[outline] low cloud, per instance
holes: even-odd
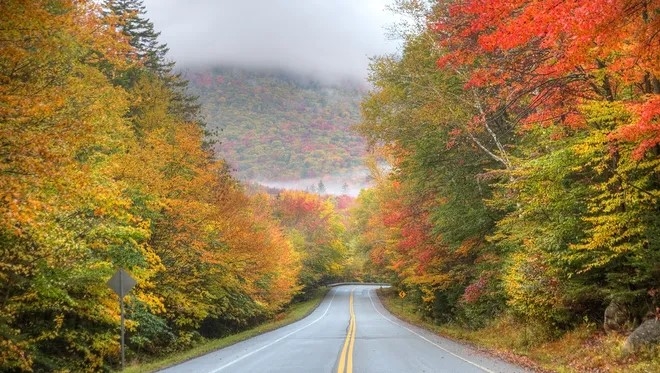
[[[223,64],[250,67],[283,69],[319,77],[330,76],[337,78],[366,78],[369,57],[396,52],[397,41],[388,40],[386,28],[395,22],[395,16],[386,9],[387,0],[341,0],[337,1],[317,0],[274,0],[270,1],[248,0],[192,0],[188,1],[166,0],[146,0],[147,15],[161,33],[160,41],[168,44],[170,48],[169,58],[177,62],[177,66],[182,68]]]
[[[333,195],[345,195],[357,197],[360,191],[371,186],[372,184],[369,172],[365,167],[358,167],[351,171],[317,178],[309,178],[296,180],[282,181],[256,180],[255,182],[264,186],[277,189],[298,190]],[[322,183],[324,191],[319,191],[319,184]]]

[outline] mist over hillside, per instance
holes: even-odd
[[[348,184],[348,189],[354,189],[365,180],[352,178],[332,180],[331,175],[346,175],[362,169],[362,159],[365,153],[365,141],[350,130],[360,119],[359,104],[368,88],[363,83],[349,80],[326,82],[304,75],[298,75],[278,70],[245,69],[227,66],[189,70],[185,73],[192,93],[198,96],[209,132],[217,131],[217,142],[215,149],[219,157],[226,159],[237,177],[245,180],[267,182],[287,182],[305,179],[325,179],[333,183]]]

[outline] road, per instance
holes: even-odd
[[[370,285],[346,285],[333,288],[315,311],[303,320],[161,371],[168,373],[191,372],[207,373],[232,372],[303,372],[307,373],[324,372],[340,373],[431,372],[504,372],[508,373],[529,372],[524,369],[487,356],[470,348],[440,337],[397,319],[383,308],[375,293],[378,286]]]

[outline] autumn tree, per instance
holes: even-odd
[[[173,94],[164,82],[146,74],[137,80],[131,90],[136,99],[131,120],[135,131],[135,140],[121,163],[117,163],[113,171],[115,179],[123,182],[127,187],[125,192],[140,209],[140,214],[149,220],[152,233],[149,244],[161,259],[164,270],[157,275],[158,289],[152,289],[163,302],[163,311],[157,312],[168,321],[169,328],[163,329],[163,333],[174,332],[181,344],[191,343],[200,328],[207,331],[209,323],[215,326],[214,336],[236,330],[277,310],[288,302],[297,289],[298,260],[289,242],[277,231],[277,225],[262,215],[257,220],[257,211],[222,161],[214,160],[213,155],[203,147],[203,130],[195,123],[184,123],[168,110]]]
[[[346,229],[330,200],[315,194],[299,191],[282,191],[274,202],[274,214],[288,230],[288,235],[293,243],[294,247],[301,259],[302,267],[300,275],[300,283],[303,287],[303,292],[307,292],[327,282],[337,279],[341,272],[346,252],[345,233]]]
[[[505,141],[512,141],[511,129],[492,121],[485,126],[470,126],[470,120],[477,112],[472,93],[464,90],[461,76],[450,71],[437,72],[436,61],[440,54],[431,33],[424,31],[408,38],[401,58],[384,57],[373,60],[371,77],[375,88],[363,103],[363,120],[358,129],[374,148],[386,153],[392,167],[389,179],[377,183],[379,197],[375,217],[370,219],[383,237],[379,240],[370,238],[369,232],[362,232],[366,244],[371,246],[372,258],[398,276],[396,282],[421,303],[429,316],[444,320],[464,317],[467,323],[478,323],[485,314],[492,314],[502,307],[501,297],[486,295],[479,306],[463,302],[464,294],[472,282],[482,281],[495,289],[497,278],[494,274],[492,246],[485,239],[494,226],[496,214],[485,205],[484,200],[491,194],[491,184],[500,178],[496,171],[507,167],[506,151],[499,151]]]
[[[228,333],[269,317],[286,305],[298,290],[299,257],[288,237],[284,236],[277,221],[260,211],[220,160],[216,160],[204,145],[204,132],[199,123],[188,121],[173,106],[178,94],[167,78],[145,69],[139,50],[109,21],[116,20],[92,1],[7,1],[0,4],[3,19],[0,31],[0,157],[0,238],[0,371],[107,371],[119,362],[119,310],[117,298],[105,284],[117,268],[125,268],[139,283],[127,299],[129,356],[137,351],[155,354],[185,347],[207,334],[202,326],[214,322]],[[130,85],[115,79],[128,71],[136,71]]]
[[[363,121],[357,128],[373,148],[385,153],[393,169],[388,179],[379,179],[374,197],[369,198],[369,218],[362,217],[361,243],[371,251],[373,262],[395,276],[396,284],[418,291],[418,300],[431,314],[439,309],[476,326],[489,311],[505,310],[529,322],[542,323],[555,330],[569,328],[584,317],[599,317],[610,299],[635,305],[640,312],[656,304],[657,266],[658,251],[651,238],[655,231],[658,199],[656,86],[657,66],[651,49],[657,44],[657,4],[650,2],[588,3],[536,1],[438,1],[425,8],[422,2],[397,1],[399,9],[417,17],[413,28],[406,29],[403,55],[376,58],[371,68],[373,89],[363,103]],[[366,227],[386,238],[374,239]]]
[[[432,20],[432,27],[447,54],[438,60],[439,67],[461,71],[469,77],[466,88],[476,88],[490,93],[489,111],[512,118],[522,134],[537,125],[549,127],[548,136],[555,139],[568,138],[559,149],[553,144],[549,153],[532,144],[525,155],[536,169],[526,169],[537,175],[544,174],[539,169],[556,167],[560,154],[575,154],[574,159],[583,159],[585,166],[573,165],[575,171],[560,183],[581,186],[580,177],[588,177],[589,188],[580,187],[581,192],[572,199],[565,195],[547,208],[572,205],[579,217],[571,229],[586,230],[586,237],[579,233],[560,245],[562,254],[553,253],[569,263],[566,279],[575,273],[592,275],[582,288],[587,294],[590,285],[604,288],[607,299],[636,299],[635,303],[654,302],[645,295],[654,288],[655,271],[642,264],[632,264],[631,257],[644,256],[643,262],[656,260],[657,252],[648,234],[656,225],[653,210],[657,204],[657,172],[652,169],[658,161],[657,138],[658,64],[654,57],[658,44],[658,3],[653,1],[578,2],[524,1],[466,1],[438,7],[438,16]],[[520,190],[520,180],[514,179],[522,169],[511,173],[510,192]],[[615,284],[632,271],[640,272],[622,287]],[[534,201],[518,200],[518,217]],[[552,246],[540,245],[544,251],[553,251]],[[546,220],[537,227],[549,228]],[[586,199],[586,206],[579,200]]]
[[[122,144],[130,135],[130,129],[121,117],[128,106],[126,93],[112,86],[95,66],[102,57],[124,67],[129,47],[99,20],[99,10],[94,3],[61,1],[52,3],[9,1],[0,4],[3,20],[0,60],[2,109],[0,114],[3,162],[0,179],[3,201],[0,211],[2,243],[0,326],[2,333],[0,364],[3,370],[51,370],[63,367],[79,371],[98,370],[115,355],[118,345],[114,337],[116,307],[105,284],[117,264],[130,268],[141,282],[147,283],[158,267],[158,260],[144,243],[150,235],[140,218],[130,214],[126,207],[129,203],[105,172],[125,149]]]
[[[452,4],[438,4],[438,15],[431,20],[440,42],[449,52],[439,60],[440,66],[464,70],[469,77],[468,85],[493,89],[495,94],[491,106],[504,104],[506,108],[521,107],[516,113],[516,118],[524,123],[559,122],[571,127],[586,123],[577,106],[584,98],[610,101],[624,100],[632,112],[640,113],[640,107],[645,107],[646,114],[613,131],[613,135],[621,136],[638,143],[637,153],[644,152],[654,146],[652,124],[658,113],[653,107],[659,93],[658,66],[654,56],[660,42],[657,33],[660,23],[656,12],[660,6],[656,1],[624,1],[562,2],[521,0],[517,1],[469,1]],[[639,137],[633,138],[634,127]]]
[[[168,60],[166,55],[169,50],[166,44],[158,40],[160,32],[155,31],[153,23],[146,16],[146,9],[142,0],[105,0],[103,4],[104,8],[104,22],[115,29],[125,38],[132,48],[130,60],[135,62],[130,68],[126,69],[117,68],[117,66],[108,66],[108,73],[117,84],[130,89],[137,81],[141,74],[147,73],[154,74],[158,79],[162,80],[173,93],[169,103],[169,111],[180,116],[185,120],[197,120],[200,108],[196,98],[187,91],[188,81],[183,78],[181,74],[174,71],[175,62]]]

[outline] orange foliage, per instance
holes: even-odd
[[[496,94],[489,100],[490,111],[504,106],[523,123],[561,123],[570,127],[582,126],[584,121],[578,108],[583,99],[625,100],[630,102],[633,111],[640,113],[635,122],[623,129],[615,136],[638,144],[637,157],[659,143],[657,101],[660,94],[660,66],[656,54],[660,47],[660,1],[627,0],[563,1],[498,0],[494,1],[472,0],[452,4],[446,12],[438,7],[437,21],[432,23],[432,29],[440,36],[440,44],[449,52],[438,61],[440,67],[468,68],[470,76],[467,86],[480,88]],[[631,90],[635,96],[630,100]]]
[[[146,327],[137,317],[128,324],[131,332],[159,348],[187,344],[204,317],[224,318],[241,325],[279,310],[298,291],[299,257],[277,222],[246,195],[221,162],[215,160],[203,145],[204,132],[198,123],[185,123],[171,112],[173,93],[164,79],[139,68],[134,51],[112,25],[115,20],[102,16],[98,2],[79,0],[45,1],[0,1],[0,125],[0,289],[1,371],[59,370],[66,371],[108,371],[120,348],[115,333],[119,318],[118,302],[105,283],[117,267],[125,267],[139,283],[127,299],[129,309],[156,324],[156,330],[140,336]],[[110,77],[130,67],[140,72],[126,89],[112,84]]]

